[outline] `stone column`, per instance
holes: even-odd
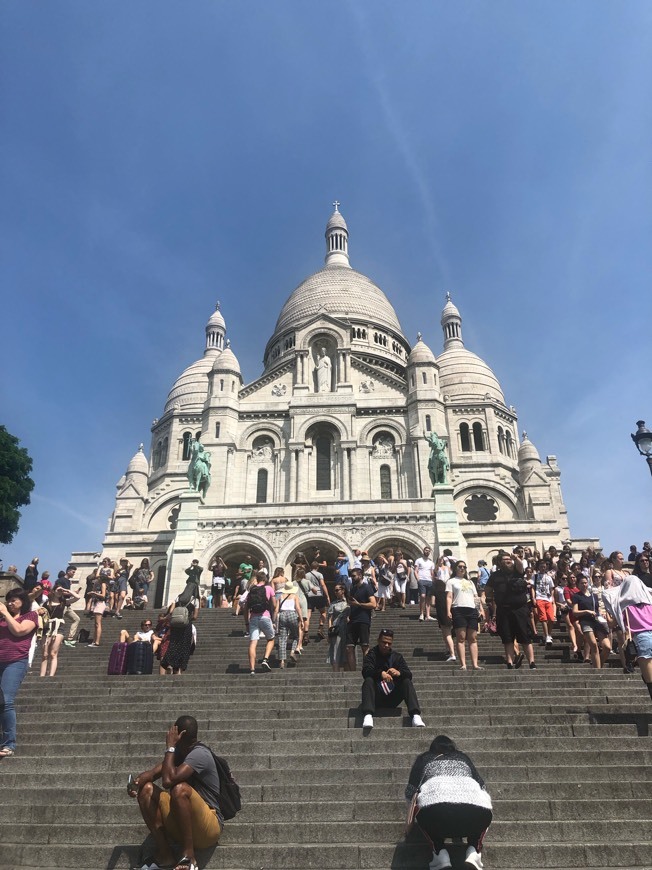
[[[304,451],[300,449],[301,450],[297,450],[297,465],[296,488],[295,500],[299,503],[302,499],[303,493],[304,464],[305,460]]]
[[[341,500],[350,500],[350,475],[349,471],[350,463],[348,448],[342,446],[340,450],[341,460]]]
[[[180,506],[175,537],[169,549],[164,598],[164,604],[169,604],[185,588],[186,580],[185,569],[190,565],[195,553],[197,526],[201,498],[199,493],[187,490],[179,496]]]

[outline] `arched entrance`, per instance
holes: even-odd
[[[330,541],[316,538],[311,538],[303,542],[299,541],[293,548],[288,555],[288,563],[285,567],[286,571],[290,571],[292,563],[299,552],[304,554],[309,564],[315,560],[321,563],[326,562],[326,567],[320,567],[319,571],[323,574],[326,581],[335,580],[334,564],[337,558],[339,548]]]
[[[422,548],[417,545],[414,541],[410,541],[401,536],[400,531],[395,535],[387,534],[382,538],[369,546],[369,555],[374,560],[379,553],[386,553],[390,549],[394,551],[401,550],[405,558],[415,560],[422,555]]]
[[[262,561],[269,572],[271,577],[275,566],[268,564],[264,554],[261,549],[249,542],[232,542],[216,548],[207,563],[207,567],[212,563],[214,556],[219,555],[223,559],[227,566],[227,577],[232,580],[235,578],[239,565],[246,561],[253,565],[254,571],[258,568],[259,562]]]

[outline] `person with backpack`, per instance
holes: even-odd
[[[169,623],[170,627],[167,649],[162,655],[160,662],[161,667],[167,672],[171,669],[173,674],[180,674],[187,669],[190,656],[194,650],[195,642],[195,633],[193,623],[199,604],[200,595],[198,582],[190,575],[186,585],[182,592],[168,610]]]
[[[205,849],[216,845],[221,835],[225,821],[234,817],[241,807],[240,792],[226,761],[213,753],[209,747],[198,741],[198,722],[193,716],[183,715],[168,729],[163,761],[150,770],[128,779],[127,791],[129,796],[137,799],[141,814],[154,839],[154,853],[143,861],[140,870],[160,870],[165,867],[180,870],[199,870],[194,849]],[[176,862],[171,845],[174,841],[182,846],[182,857]],[[162,782],[162,788],[155,784],[159,778]]]
[[[250,639],[248,652],[250,675],[256,675],[256,647],[262,634],[266,640],[265,654],[261,662],[263,669],[270,671],[269,657],[273,651],[275,635],[274,624],[278,603],[266,572],[260,570],[254,575],[255,581],[249,589],[240,597],[238,607],[245,607],[248,618]]]

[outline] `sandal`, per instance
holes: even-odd
[[[15,755],[15,750],[9,747],[3,747],[0,751],[0,758],[7,758]]]
[[[183,856],[177,863],[174,868],[174,870],[199,870],[198,864],[192,859],[187,857],[188,856]]]

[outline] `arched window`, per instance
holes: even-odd
[[[508,429],[505,433],[505,452],[507,456],[513,457],[514,453],[513,444],[513,440],[511,434]]]
[[[331,463],[332,439],[330,435],[326,434],[320,434],[315,439],[316,467],[316,488],[318,491],[331,490]]]
[[[505,437],[503,429],[500,425],[498,428],[498,444],[500,453],[505,454]]]
[[[391,489],[391,471],[389,465],[383,464],[380,468],[380,491],[381,499],[386,500],[391,500],[392,496]]]
[[[432,429],[431,415],[427,414],[425,417],[426,431],[430,432]]]
[[[268,478],[268,473],[267,469],[259,469],[257,475],[256,503],[267,503]]]
[[[160,439],[156,445],[153,455],[153,468],[154,470],[160,467],[161,463],[162,443]]]
[[[485,449],[484,444],[484,440],[482,426],[481,422],[475,422],[472,427],[473,435],[473,443],[475,451],[482,451]]]
[[[215,425],[215,437],[217,440],[220,436],[220,422],[216,422]]]
[[[183,432],[183,440],[182,461],[189,461],[190,457],[190,452],[192,437],[192,432]]]
[[[422,373],[422,381],[424,385],[427,384],[427,374],[424,370]]]
[[[461,450],[464,452],[471,452],[470,432],[469,427],[467,423],[461,423],[459,431],[460,433],[460,438]]]
[[[167,462],[168,455],[169,441],[168,437],[166,436],[163,441],[160,458],[160,464],[164,466]]]

